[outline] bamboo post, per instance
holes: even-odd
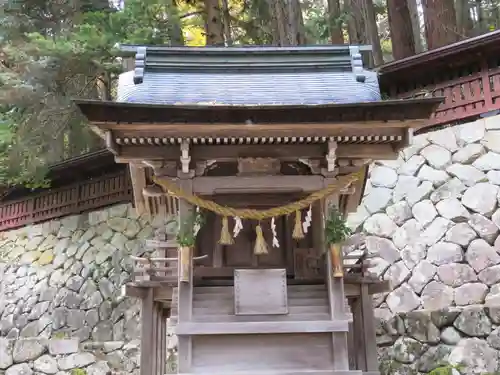
[[[190,281],[191,270],[192,264],[192,248],[185,246],[180,246],[179,249],[179,256],[178,254],[179,264],[178,268],[179,270],[179,281],[186,283]]]
[[[344,276],[342,263],[341,250],[341,245],[337,244],[331,244],[330,247],[333,271],[333,277],[337,278],[341,278]]]

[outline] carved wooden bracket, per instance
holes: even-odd
[[[328,152],[326,156],[327,166],[327,170],[328,172],[332,172],[335,170],[336,158],[337,142],[333,141],[329,141],[328,144]]]
[[[165,176],[175,177],[177,173],[177,163],[171,161],[149,160],[143,160],[143,164],[153,169],[154,175],[158,177]]]
[[[299,158],[298,161],[303,164],[307,166],[308,166],[312,173],[313,174],[319,174],[321,173],[320,160],[313,160],[305,158]]]
[[[209,170],[216,166],[216,160],[209,160],[205,161],[197,161],[196,163],[195,172],[195,176],[203,176],[207,170]]]
[[[181,168],[183,173],[189,173],[189,166],[191,159],[190,155],[189,154],[189,143],[185,140],[183,140],[180,146],[181,151],[181,155],[180,159],[181,163]]]

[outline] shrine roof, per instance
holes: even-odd
[[[426,120],[442,101],[442,97],[400,100],[386,100],[370,102],[348,103],[280,105],[245,105],[189,104],[163,104],[129,103],[93,100],[73,100],[90,122],[95,124],[116,123],[123,125],[131,124],[208,124],[230,125],[241,124],[301,124],[316,123],[321,124],[375,121],[380,122],[393,120],[397,121],[410,120]]]
[[[363,69],[361,52],[370,47],[360,46],[339,45],[334,46],[286,47],[173,47],[134,46],[121,49],[130,52],[135,51],[135,70],[119,75],[117,102],[152,104],[175,104],[180,102],[186,104],[213,103],[232,105],[266,105],[270,104],[285,105],[348,103],[375,101],[381,100],[377,73]]]

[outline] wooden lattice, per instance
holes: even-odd
[[[25,198],[0,204],[0,231],[45,221],[61,217],[84,212],[119,203],[132,201],[132,189],[127,171],[126,170],[111,174],[65,187],[31,195]]]

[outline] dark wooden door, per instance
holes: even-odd
[[[273,238],[271,226],[271,219],[264,220],[260,223],[264,237],[268,246],[268,254],[258,255],[254,255],[254,249],[256,238],[256,228],[259,222],[248,220],[243,220],[243,229],[234,240],[234,245],[223,246],[223,266],[235,268],[240,267],[244,268],[248,267],[271,268],[288,268],[292,266],[287,264],[286,243],[284,236],[284,218],[275,218],[276,229],[279,245],[278,247],[274,247],[272,242]],[[230,225],[232,232],[234,220]]]

